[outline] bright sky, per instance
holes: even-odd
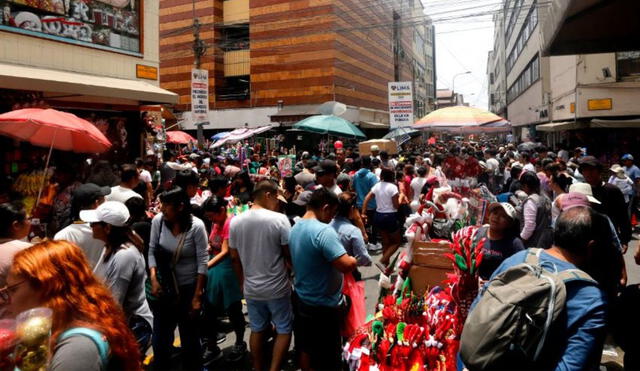
[[[426,13],[434,20],[436,28],[436,63],[437,89],[451,88],[454,75],[471,70],[471,74],[462,75],[455,78],[455,91],[463,94],[465,102],[480,108],[488,109],[488,78],[486,72],[486,68],[488,52],[493,49],[493,24],[491,12],[500,8],[501,0],[422,0],[425,5]]]

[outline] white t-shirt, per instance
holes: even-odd
[[[145,169],[144,169],[140,171],[139,177],[140,181],[144,182],[145,183],[152,183],[152,179],[151,175],[149,171]]]
[[[426,182],[426,177],[417,177],[413,179],[412,180],[410,184],[410,185],[413,191],[413,200],[411,201],[419,201],[419,198],[421,194],[421,192]]]
[[[375,195],[376,207],[376,211],[379,213],[390,213],[397,212],[397,210],[394,206],[392,201],[393,197],[399,193],[398,188],[395,184],[386,182],[379,182],[372,187],[371,192]]]
[[[54,240],[65,240],[74,243],[82,249],[86,256],[92,268],[96,266],[103,251],[105,244],[103,241],[93,238],[93,232],[89,223],[73,223],[60,231],[54,236]]]
[[[523,166],[523,171],[527,171],[535,173],[535,168],[533,164],[529,163]]]
[[[487,172],[488,172],[493,175],[497,175],[499,171],[499,163],[497,159],[493,158],[489,158],[486,162],[487,168]]]
[[[111,193],[105,197],[105,201],[116,201],[124,203],[131,198],[134,197],[142,198],[143,197],[131,189],[123,187],[119,185],[111,188]]]

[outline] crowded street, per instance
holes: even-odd
[[[635,320],[640,303],[640,1],[629,0],[0,0],[0,371],[512,371],[640,371],[640,322]]]

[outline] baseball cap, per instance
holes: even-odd
[[[587,183],[575,183],[570,186],[569,190],[570,194],[571,192],[575,192],[580,193],[586,196],[590,203],[601,204],[601,202],[596,199],[593,195],[591,185]]]
[[[574,207],[590,207],[590,202],[587,196],[581,193],[575,192],[570,192],[562,195],[561,196],[558,202],[561,210],[564,211]]]
[[[299,206],[306,206],[310,200],[313,192],[311,191],[305,191],[301,193],[300,194],[297,199],[293,201],[293,203]]]
[[[102,222],[118,227],[125,226],[130,217],[129,209],[123,203],[116,201],[107,201],[100,205],[97,209],[91,210],[84,210],[80,212],[80,219],[85,222],[91,223]]]
[[[108,195],[111,193],[111,188],[106,186],[105,187],[101,187],[93,183],[86,183],[82,184],[75,189],[72,194],[72,201],[74,204],[81,205],[86,204],[96,199],[96,198]]]
[[[634,157],[630,154],[626,154],[622,156],[621,160],[629,160],[633,161],[634,159]]]
[[[580,158],[578,162],[581,167],[587,166],[589,167],[593,167],[600,168],[601,165],[599,161],[593,156],[586,156],[581,158]]]
[[[336,174],[337,172],[337,166],[335,162],[336,161],[328,160],[322,160],[319,165],[314,168],[314,172],[318,175],[321,176],[327,174]]]
[[[493,211],[498,208],[502,208],[504,211],[510,218],[515,219],[517,218],[517,213],[515,209],[511,204],[507,203],[493,203],[488,207],[489,213],[493,212]]]

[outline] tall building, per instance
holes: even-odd
[[[489,84],[488,88],[489,106],[490,111],[501,116],[506,116],[507,110],[506,84],[505,55],[504,20],[504,12],[500,12],[495,14],[493,19],[494,23],[494,45],[493,50],[489,51],[488,56],[487,71]]]
[[[593,45],[576,36],[580,31],[565,29],[554,39],[550,36],[567,15],[566,2],[558,1],[544,4],[526,0],[507,0],[501,13],[494,17],[495,30],[494,49],[489,54],[488,74],[493,83],[488,90],[494,97],[490,109],[499,114],[502,103],[506,102],[506,116],[522,139],[543,139],[550,145],[560,143],[587,145],[597,151],[630,138],[640,139],[640,133],[625,131],[630,128],[640,127],[640,108],[636,103],[640,97],[640,52],[626,49],[636,44],[624,40],[620,45],[625,45],[624,51],[594,54],[565,55],[569,50],[591,52],[605,50],[605,41],[595,39]],[[501,100],[500,74],[503,67],[506,75],[506,101]],[[585,33],[590,34],[588,22],[579,18]],[[614,20],[610,18],[607,23],[613,26]],[[503,52],[505,56],[503,65],[500,56]],[[549,52],[556,56],[548,57]],[[609,34],[607,40],[612,41]]]
[[[395,0],[376,3],[366,0],[272,0],[267,2],[255,0],[195,1],[195,14],[201,22],[200,37],[210,47],[202,60],[202,68],[209,70],[210,129],[263,125],[273,123],[288,125],[317,112],[320,105],[328,101],[337,101],[346,104],[349,110],[343,116],[365,128],[384,128],[389,126],[387,83],[393,81],[410,81],[414,83],[416,117],[428,112],[430,99],[434,99],[433,27],[425,16],[420,0]],[[160,17],[161,85],[180,95],[179,110],[188,111],[190,99],[190,72],[193,67],[192,36],[190,27],[193,21],[192,3],[186,0],[161,1]],[[190,115],[185,114],[185,129],[191,129]]]

